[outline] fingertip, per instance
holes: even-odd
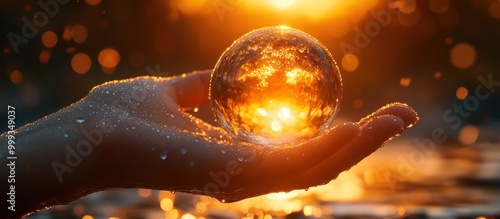
[[[391,139],[396,136],[402,133],[405,127],[405,121],[401,118],[397,116],[391,115],[382,115],[372,118],[361,126],[361,131],[362,133],[360,139],[365,139],[366,143],[375,144],[382,144],[386,141]]]
[[[409,128],[411,127],[418,122],[419,118],[418,113],[411,107],[405,103],[395,102],[396,103],[391,103],[384,106],[379,109],[375,112],[359,121],[359,125],[363,125],[372,119],[383,115],[390,115],[398,117],[404,122],[404,128]]]

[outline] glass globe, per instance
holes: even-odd
[[[277,26],[258,29],[250,32],[235,41],[220,57],[211,76],[210,95],[214,113],[221,124],[235,139],[257,144],[273,146],[298,144],[319,134],[330,126],[338,109],[342,94],[342,85],[340,73],[333,58],[326,48],[310,35],[299,30],[284,26]]]

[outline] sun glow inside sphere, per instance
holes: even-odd
[[[317,135],[328,128],[331,124],[338,109],[342,95],[342,85],[340,73],[334,59],[325,47],[314,38],[306,33],[286,26],[277,26],[258,29],[250,32],[238,39],[222,54],[215,67],[211,77],[210,96],[214,113],[221,124],[235,139],[262,145],[292,145],[300,143]]]

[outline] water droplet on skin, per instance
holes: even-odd
[[[372,128],[371,126],[366,129],[370,130],[372,129]]]
[[[82,124],[81,123],[85,122],[85,119],[81,118],[77,118],[76,121],[76,123]]]
[[[174,115],[172,114],[169,115],[173,118],[174,118]]]
[[[242,162],[244,159],[243,157],[239,156],[237,158],[238,161]]]
[[[171,137],[169,136],[168,134],[166,137],[167,139]]]
[[[222,199],[221,202],[224,203],[227,201],[224,199]]]
[[[160,157],[162,160],[166,160],[167,156],[167,151],[165,150],[161,153]]]
[[[136,127],[134,124],[132,127],[131,125],[131,129],[134,129],[132,130],[136,129]]]
[[[219,151],[223,154],[226,154],[226,149],[222,148],[224,149],[222,149]]]
[[[185,155],[187,153],[187,149],[183,147],[181,148],[180,149],[181,154]]]
[[[105,91],[106,94],[109,94],[109,91]]]
[[[69,135],[66,133],[64,133],[63,137],[64,135],[64,138],[67,138]]]
[[[62,119],[59,117],[57,117],[57,120],[60,121]]]

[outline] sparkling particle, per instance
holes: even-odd
[[[167,158],[167,151],[165,150],[161,153],[160,157],[162,160],[166,160]]]
[[[187,149],[183,147],[181,148],[180,149],[181,154],[185,155],[187,153]]]
[[[77,121],[75,122],[80,124],[86,121],[85,120],[85,119],[82,118],[78,118],[74,121]]]
[[[295,144],[315,136],[330,126],[337,111],[342,94],[342,86],[340,73],[333,58],[326,48],[311,36],[301,31],[284,26],[264,28],[252,31],[234,42],[222,55],[215,67],[210,86],[210,98],[216,118],[226,130],[236,139],[263,145]]]

